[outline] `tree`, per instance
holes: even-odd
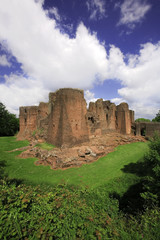
[[[15,135],[15,134],[19,129],[19,119],[15,117],[17,116],[13,114],[12,114],[7,111],[5,106],[0,101],[0,136],[11,136]]]
[[[160,109],[158,113],[157,113],[155,118],[153,120],[152,118],[152,122],[160,122]]]
[[[151,122],[150,119],[140,118],[139,118],[134,121],[136,122]]]

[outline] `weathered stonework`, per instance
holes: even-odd
[[[78,143],[86,141],[89,140],[87,123],[85,118],[87,111],[86,107],[86,103],[84,99],[84,94],[82,90],[74,89],[60,89],[60,90],[52,94],[52,97],[50,93],[50,98],[51,100],[49,104],[51,109],[50,111],[48,129],[47,142],[52,143],[57,146],[67,145],[69,146]]]
[[[137,136],[140,136],[153,137],[155,133],[156,133],[160,134],[160,123],[158,122],[137,122],[133,125],[135,126],[135,132]]]
[[[20,114],[19,118],[20,122],[20,130],[18,134],[18,139],[24,139],[29,137],[29,136],[34,134],[34,130],[35,132],[38,128],[41,129],[48,129],[48,103],[40,103],[38,107],[36,106],[24,107],[20,107]]]
[[[117,106],[109,101],[103,101],[103,99],[98,99],[95,103],[91,102],[88,109],[84,98],[84,94],[82,90],[76,89],[67,88],[65,89],[61,89],[53,93],[49,93],[49,103],[42,103],[38,106],[28,107],[20,107],[20,131],[18,135],[18,139],[23,139],[28,137],[32,135],[36,132],[44,139],[48,142],[53,144],[58,147],[67,146],[72,146],[84,142],[89,141],[89,138],[93,136],[100,136],[105,134],[109,132],[117,132],[125,134],[132,134],[132,126],[134,122],[134,112],[130,110],[127,103],[122,103]]]

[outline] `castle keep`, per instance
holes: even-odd
[[[103,99],[98,99],[95,103],[91,102],[88,109],[86,102],[84,98],[84,93],[82,90],[76,89],[65,88],[49,94],[49,103],[40,103],[39,106],[24,107],[20,107],[20,131],[18,135],[18,139],[24,139],[38,132],[41,137],[45,139],[49,143],[51,143],[57,146],[72,146],[79,143],[83,142],[88,141],[90,137],[99,135],[103,135],[111,131],[117,131],[124,134],[131,134],[132,128],[134,121],[134,112],[128,108],[128,103],[122,103],[117,106],[109,101],[103,101]]]

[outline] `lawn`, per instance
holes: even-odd
[[[17,157],[20,151],[8,152],[9,151],[30,144],[26,141],[18,141],[13,137],[0,138],[0,174],[3,174],[3,168],[10,179],[6,178],[0,178],[0,239],[96,239],[114,239],[112,240],[125,239],[130,240],[132,239],[139,240],[143,239],[150,240],[160,239],[159,223],[160,221],[160,210],[156,205],[148,208],[143,208],[144,199],[141,198],[142,188],[139,188],[142,183],[143,176],[150,176],[147,174],[148,168],[142,158],[148,149],[148,143],[134,143],[117,147],[113,152],[95,162],[81,167],[64,170],[52,170],[48,167],[44,166],[35,166],[33,162],[37,159],[21,159]],[[24,185],[19,185],[17,179],[23,180]],[[85,188],[87,184],[90,188]],[[14,177],[16,181],[12,181]],[[63,184],[57,184],[63,182]]]
[[[95,188],[107,185],[108,190],[123,192],[128,188],[128,181],[131,184],[137,180],[138,180],[138,176],[130,173],[125,173],[123,170],[124,166],[141,160],[148,148],[148,144],[141,142],[129,144],[117,147],[114,152],[110,153],[106,156],[101,158],[95,162],[90,164],[86,164],[81,167],[64,170],[53,170],[48,166],[37,166],[33,164],[37,159],[30,158],[26,159],[22,159],[17,157],[20,151],[12,152],[7,152],[9,151],[26,145],[29,143],[26,141],[16,141],[16,137],[0,137],[0,161],[4,161],[5,165],[5,172],[9,178],[14,178],[22,180],[24,183],[28,183],[34,185],[48,185],[52,186],[59,183],[63,181],[70,185],[86,185],[90,187],[90,189],[95,189]]]

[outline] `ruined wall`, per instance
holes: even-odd
[[[41,129],[44,134],[38,135],[43,138],[48,142],[53,144],[57,146],[65,146],[63,145],[71,146],[83,142],[88,141],[91,136],[103,135],[109,131],[118,131],[124,134],[131,134],[131,126],[134,121],[134,112],[128,109],[128,104],[124,103],[117,106],[109,101],[103,101],[103,99],[98,99],[95,103],[91,102],[89,105],[88,111],[87,109],[83,91],[78,89],[65,88],[67,89],[61,89],[53,93],[49,93],[49,103],[40,103],[38,107],[20,107],[20,131],[18,135],[19,139],[22,138],[26,138],[29,134],[33,134],[33,131]]]
[[[82,90],[76,89],[61,89],[54,93],[55,94],[50,95],[50,100],[49,104],[51,113],[49,117],[49,119],[48,136],[47,141],[56,145],[57,146],[67,145],[71,146],[77,143],[83,142],[88,140],[89,139],[88,130],[85,117],[87,112],[85,99],[84,98],[84,94]]]
[[[103,101],[103,99],[99,99],[94,103],[90,103],[89,108],[87,114],[88,123],[90,132],[90,134],[93,134],[97,132],[100,134],[104,134],[110,130],[115,130],[120,132],[124,134],[130,134],[131,132],[131,126],[134,121],[134,112],[130,110],[129,111],[128,104],[126,103],[121,103],[121,104],[117,106],[109,101]]]
[[[160,133],[160,123],[156,122],[136,122],[135,124],[135,128],[136,134],[137,136],[141,136],[141,135],[143,136],[152,137],[155,133],[156,132]]]
[[[49,104],[47,103],[41,102],[38,107],[37,122],[37,128],[42,128],[46,130],[48,129],[48,122],[49,108]]]
[[[95,134],[97,135],[104,134],[109,130],[115,130],[116,128],[116,118],[115,114],[116,110],[116,105],[112,103],[109,101],[103,101],[103,99],[98,99],[95,103],[91,102],[89,105],[89,108],[87,112],[87,118],[89,130],[90,135]]]
[[[48,114],[48,103],[42,103],[42,101],[39,105],[39,106],[21,107],[20,108],[20,113],[19,117],[20,125],[20,130],[18,134],[18,139],[24,139],[33,134],[35,130],[36,130],[39,128],[44,128],[44,129],[48,128],[48,122],[47,118]]]
[[[20,130],[18,134],[18,139],[22,139],[26,137],[34,131],[37,127],[37,123],[38,107],[36,106],[32,106],[30,107],[20,107],[20,114],[19,118],[20,124]]]
[[[121,103],[121,104],[117,106],[116,116],[117,128],[121,133],[126,134],[130,134],[131,132],[131,124],[133,120],[133,117],[130,111],[127,103]]]

